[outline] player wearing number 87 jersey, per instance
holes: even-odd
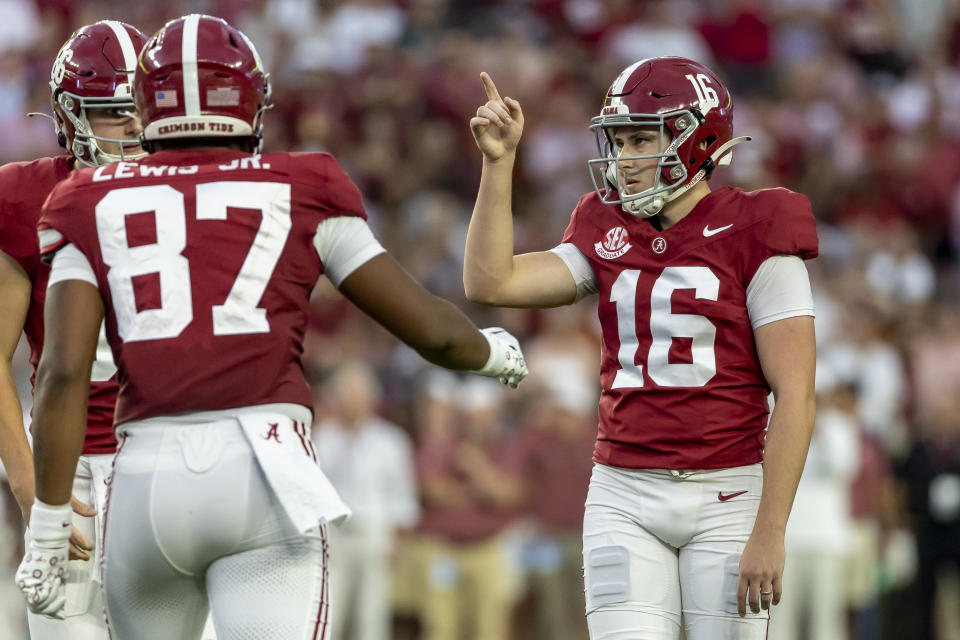
[[[817,256],[816,226],[807,198],[781,188],[747,193],[731,187],[710,191],[707,180],[715,168],[730,162],[732,147],[747,138],[733,138],[733,100],[722,82],[709,68],[689,59],[666,57],[637,61],[615,79],[593,124],[600,155],[589,162],[596,189],[579,200],[561,243],[552,250],[513,256],[510,209],[511,169],[524,120],[518,101],[501,97],[489,76],[481,74],[488,100],[469,123],[484,157],[481,184],[467,239],[463,280],[470,300],[504,306],[545,307],[569,304],[596,292],[603,336],[598,436],[584,522],[584,557],[587,617],[592,640],[632,637],[663,640],[679,638],[682,623],[688,640],[765,638],[769,607],[780,600],[784,552],[783,533],[806,454],[813,422],[813,375],[815,363],[812,296],[803,260]],[[777,401],[772,413],[766,401],[771,389]]]
[[[258,153],[262,113],[269,105],[269,81],[253,45],[245,35],[217,17],[192,15],[171,21],[146,43],[134,78],[134,96],[142,112],[147,158],[76,173],[50,194],[39,224],[42,255],[52,263],[46,318],[48,335],[60,348],[44,354],[39,366],[36,422],[37,496],[49,505],[62,505],[68,495],[65,472],[74,464],[79,409],[78,381],[89,367],[96,326],[105,316],[108,338],[120,371],[116,429],[120,442],[107,510],[103,575],[108,622],[114,638],[146,640],[197,638],[210,608],[220,640],[253,636],[295,640],[323,637],[326,626],[326,524],[342,519],[348,511],[319,469],[309,436],[311,398],[301,362],[310,293],[323,274],[350,300],[433,363],[497,378],[514,387],[527,372],[515,340],[499,328],[479,330],[453,305],[426,292],[384,252],[366,224],[360,193],[329,154]],[[42,585],[56,604],[57,583]]]

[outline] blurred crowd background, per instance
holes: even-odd
[[[502,325],[521,338],[532,374],[518,391],[433,369],[346,303],[330,285],[318,287],[305,362],[315,393],[315,433],[326,471],[356,513],[331,541],[335,639],[423,638],[429,640],[585,640],[578,538],[595,431],[599,340],[594,301],[551,311],[493,310],[466,303],[461,284],[462,250],[481,165],[467,122],[485,99],[478,72],[489,71],[503,94],[520,100],[526,117],[514,195],[517,250],[541,250],[557,245],[579,195],[592,189],[585,162],[597,152],[588,126],[613,78],[628,64],[645,57],[674,54],[698,59],[725,77],[735,99],[735,134],[754,137],[710,183],[755,189],[782,185],[808,195],[818,220],[821,256],[810,263],[817,309],[819,417],[788,531],[783,603],[773,611],[770,639],[955,640],[960,637],[960,117],[960,2],[953,0],[171,0],[165,2],[0,0],[0,161],[22,160],[58,153],[51,121],[24,114],[49,111],[48,72],[58,47],[76,27],[104,18],[124,19],[150,34],[170,18],[197,11],[223,16],[246,32],[257,45],[273,78],[275,108],[266,117],[266,150],[321,150],[333,153],[363,192],[373,228],[385,246],[428,288],[460,304],[479,325]],[[9,491],[2,491],[0,636],[20,640],[23,604],[10,578],[20,557],[22,525]],[[25,409],[30,406],[26,353],[18,361]]]

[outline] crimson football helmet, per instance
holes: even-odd
[[[262,144],[262,114],[269,107],[270,91],[269,75],[264,70],[259,54],[247,36],[220,18],[207,15],[193,14],[170,21],[149,40],[142,51],[134,80],[134,96],[144,127],[143,136],[144,142],[195,137],[231,137],[249,139],[253,153],[258,153]]]
[[[724,84],[710,69],[695,61],[679,57],[659,57],[638,61],[623,70],[608,90],[600,114],[592,119],[591,130],[595,131],[600,157],[588,161],[594,185],[604,204],[620,204],[627,213],[648,218],[659,213],[665,204],[680,196],[710,174],[716,166],[729,164],[731,147],[749,137],[732,138],[733,99]],[[659,129],[659,154],[640,156],[621,156],[613,144],[611,130],[624,126],[655,127]],[[619,162],[655,158],[659,161],[653,186],[637,194],[619,193]]]
[[[119,160],[144,156],[138,140],[113,139],[95,135],[87,118],[91,109],[110,109],[132,113],[135,109],[131,93],[131,86],[139,52],[146,41],[146,36],[133,26],[117,21],[105,20],[80,28],[62,46],[52,66],[50,82],[52,107],[58,142],[85,165],[96,166]],[[104,142],[116,143],[121,154],[106,153],[100,145]],[[135,154],[127,150],[135,147]]]

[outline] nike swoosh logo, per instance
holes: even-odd
[[[732,223],[715,229],[710,229],[708,225],[704,227],[702,232],[704,237],[710,237],[727,229],[731,228],[733,225]]]
[[[725,495],[721,492],[718,492],[718,501],[724,502],[736,497],[748,493],[744,490],[742,491],[736,492],[729,494]]]

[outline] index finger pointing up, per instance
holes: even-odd
[[[502,101],[501,97],[490,75],[485,72],[480,73],[481,78],[488,100],[495,101]]]

